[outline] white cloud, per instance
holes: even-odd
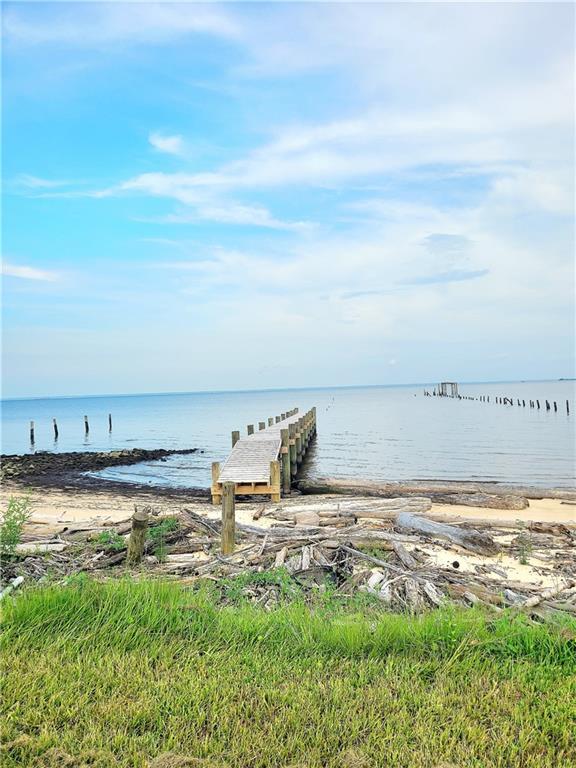
[[[54,282],[59,279],[58,274],[55,272],[22,265],[18,265],[10,264],[6,262],[2,262],[2,275],[27,280],[50,282]]]
[[[14,180],[14,186],[30,189],[48,189],[63,186],[70,183],[62,180],[53,180],[41,178],[30,174],[22,173],[17,176]]]
[[[151,44],[168,42],[193,34],[206,34],[226,38],[235,38],[239,31],[237,25],[230,15],[214,5],[206,4],[121,2],[123,3],[65,3],[55,6],[50,14],[28,13],[23,5],[17,9],[13,6],[4,12],[4,28],[6,37],[9,41],[29,45],[52,44],[65,44],[77,46],[99,46],[107,44]]]
[[[154,132],[149,135],[149,142],[154,148],[160,152],[176,155],[183,155],[185,148],[184,141],[182,135],[164,135]]]

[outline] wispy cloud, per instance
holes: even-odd
[[[59,279],[59,275],[55,272],[28,266],[11,264],[3,261],[1,270],[3,276],[27,280],[49,282],[55,282]]]
[[[25,173],[22,173],[15,177],[12,183],[15,187],[34,190],[43,189],[51,189],[67,185],[69,182],[62,180],[47,179]]]
[[[185,150],[185,146],[183,138],[181,135],[164,135],[157,132],[152,132],[149,136],[149,142],[156,150],[160,152],[178,156],[183,154]]]
[[[404,282],[405,285],[427,285],[440,284],[473,280],[486,276],[489,272],[488,268],[480,270],[455,270],[434,274],[414,277]]]
[[[27,45],[60,44],[83,46],[100,46],[104,44],[150,44],[167,42],[195,34],[206,34],[229,39],[237,37],[239,30],[231,15],[213,5],[177,3],[100,3],[62,4],[53,6],[49,14],[29,13],[27,8],[13,6],[4,12],[4,28],[6,37],[9,41]]]

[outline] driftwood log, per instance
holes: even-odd
[[[393,482],[385,482],[336,478],[300,479],[296,485],[299,491],[304,494],[337,494],[389,498],[401,496],[428,496],[435,502],[437,497],[452,494],[467,494],[472,495],[480,493],[500,496],[511,495],[524,497],[528,499],[554,498],[569,501],[576,501],[576,490],[567,488],[542,488],[531,486],[519,486],[489,482],[427,481]]]
[[[451,494],[437,495],[434,497],[434,501],[439,504],[460,505],[464,506],[488,508],[500,509],[519,510],[526,509],[529,505],[528,499],[522,496],[509,494],[499,495],[480,493],[467,494],[459,493],[449,493]]]
[[[433,521],[427,518],[419,517],[410,513],[401,513],[397,519],[397,526],[402,529],[419,533],[431,537],[440,538],[479,554],[486,555],[496,555],[501,549],[492,537],[485,533],[471,529],[467,529]]]

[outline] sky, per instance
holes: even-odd
[[[6,2],[3,7],[3,397],[274,388],[283,387],[574,377],[574,6],[569,3],[62,3]]]

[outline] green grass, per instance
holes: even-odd
[[[78,578],[67,587],[52,586],[26,592],[6,604],[2,640],[3,691],[3,767],[46,766],[98,768],[153,765],[159,754],[170,753],[161,768],[189,765],[226,768],[435,768],[439,766],[516,768],[576,766],[576,624],[568,621],[556,626],[530,624],[521,616],[506,614],[495,618],[476,611],[440,611],[417,617],[384,614],[367,605],[342,606],[329,596],[311,607],[289,600],[270,613],[243,603],[239,591],[232,606],[221,608],[210,590],[189,591],[174,583],[121,580],[101,584]],[[186,764],[178,756],[197,759]]]

